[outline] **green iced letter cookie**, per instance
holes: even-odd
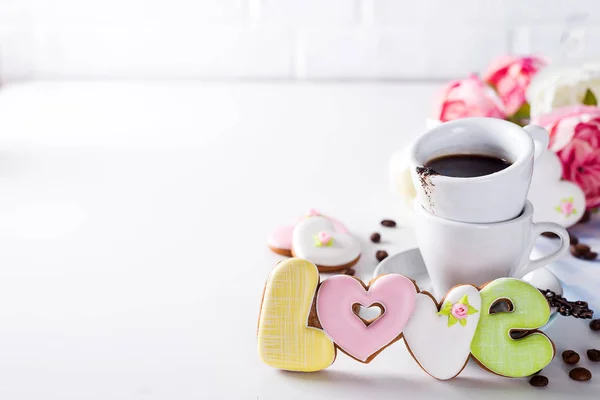
[[[546,324],[550,316],[550,310],[547,300],[538,290],[526,282],[512,278],[501,278],[490,283],[480,291],[482,303],[480,321],[471,345],[472,355],[485,367],[497,374],[509,377],[523,377],[531,375],[547,366],[554,357],[554,347],[550,339],[541,332],[532,332],[519,339],[512,339],[510,335],[511,330],[533,330]],[[500,307],[489,310],[495,303],[504,299],[505,305],[510,303],[510,309]]]

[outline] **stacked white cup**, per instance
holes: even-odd
[[[542,128],[531,125],[522,128],[510,122],[493,118],[467,118],[438,125],[417,139],[410,149],[409,162],[412,179],[417,193],[415,203],[415,230],[418,244],[432,282],[434,294],[441,296],[455,285],[467,283],[481,285],[501,277],[520,277],[551,262],[565,254],[569,246],[568,232],[560,225],[548,222],[532,223],[533,207],[526,199],[533,171],[534,158],[546,148],[548,143],[548,133]],[[504,169],[488,175],[465,178],[423,173],[422,168],[433,159],[444,156],[467,154],[487,155],[507,160],[511,165]],[[557,251],[532,261],[530,255],[536,239],[542,232],[553,232],[561,238],[561,244]]]

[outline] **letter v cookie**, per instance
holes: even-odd
[[[460,285],[450,290],[439,308],[436,301],[427,293],[418,293],[414,312],[404,329],[404,338],[406,346],[420,366],[430,375],[440,380],[450,379],[458,375],[466,365],[471,353],[471,343],[474,337],[481,316],[481,297],[479,291],[476,287],[468,285]]]
[[[268,365],[276,368],[293,371],[313,372],[326,368],[332,364],[336,355],[335,348],[332,342],[323,331],[308,326],[308,318],[319,282],[319,274],[316,266],[311,262],[300,259],[288,259],[276,265],[272,271],[265,286],[258,327],[258,349],[259,357]]]

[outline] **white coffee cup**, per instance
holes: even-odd
[[[512,220],[488,224],[476,224],[453,221],[431,214],[420,205],[415,203],[415,231],[419,248],[431,279],[435,295],[442,296],[455,285],[467,283],[481,285],[501,277],[515,277],[519,278],[536,269],[545,266],[565,254],[569,246],[569,235],[563,227],[555,223],[543,222],[533,223],[533,206],[527,201],[520,215]],[[537,237],[544,232],[556,233],[561,239],[560,247],[554,252],[534,260],[529,258]]]
[[[548,133],[541,127],[530,125],[523,128],[510,122],[494,118],[466,118],[438,125],[416,139],[409,151],[409,161],[410,171],[417,194],[417,201],[430,212],[440,217],[457,221],[476,223],[489,223],[510,220],[518,216],[524,207],[533,171],[534,156],[539,155],[548,145]],[[455,154],[480,154],[499,157],[511,163],[510,166],[498,172],[482,176],[467,178],[452,177],[439,175],[423,176],[417,172],[417,167],[422,167],[434,158]]]

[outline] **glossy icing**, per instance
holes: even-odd
[[[511,329],[528,330],[534,330],[545,325],[550,317],[550,308],[546,299],[535,287],[521,280],[512,278],[502,278],[494,281],[485,286],[480,292],[482,301],[480,322],[471,345],[471,351],[474,358],[486,368],[497,374],[510,377],[523,377],[531,375],[545,368],[552,360],[554,356],[554,347],[552,341],[544,334],[536,331],[523,338],[515,340],[510,337]],[[513,311],[490,314],[490,307],[497,299],[507,299],[512,303]]]
[[[315,265],[305,260],[295,259],[289,259],[277,264],[272,271],[265,286],[258,327],[258,353],[263,362],[273,367],[286,370],[308,372],[321,370],[331,365],[335,358],[335,349],[332,342],[323,331],[307,326],[308,317],[319,280],[319,274]]]
[[[294,223],[276,228],[267,238],[267,245],[272,248],[283,250],[291,250],[292,242],[292,236],[294,228],[297,224],[303,221],[308,217],[315,216],[322,216],[317,210],[310,209],[307,214],[295,219]],[[343,233],[348,233],[348,229],[342,223],[335,219],[330,217],[326,217],[333,222],[335,231]]]
[[[534,205],[534,221],[554,222],[566,227],[570,227],[579,221],[583,215],[586,208],[586,201],[584,191],[576,184],[566,180],[562,180],[563,169],[559,158],[553,151],[545,150],[536,161],[530,188],[528,195],[528,200]]]
[[[293,252],[296,257],[308,260],[319,266],[330,267],[338,266],[350,263],[358,258],[361,252],[360,243],[357,238],[347,233],[343,233],[335,231],[335,227],[332,221],[325,217],[317,216],[306,218],[295,227],[292,237],[292,246]],[[323,232],[327,233],[332,239],[332,244],[327,246],[315,246],[315,236]]]
[[[451,289],[441,305],[448,304],[453,317],[458,321],[465,321],[464,326],[459,323],[454,323],[449,326],[449,315],[440,314],[437,303],[427,294],[418,293],[414,312],[404,329],[404,337],[405,343],[420,366],[430,375],[441,380],[451,379],[460,373],[469,359],[471,342],[477,328],[481,313],[481,299],[478,289],[469,285],[462,285]],[[468,315],[468,307],[460,307],[464,303],[459,302],[467,295],[468,304],[477,311]],[[458,312],[459,308],[467,312]],[[452,309],[456,311],[455,316]]]
[[[285,225],[277,228],[271,233],[267,239],[267,243],[269,247],[271,247],[286,250],[291,250],[292,240],[292,236],[295,225]]]
[[[414,310],[416,295],[416,288],[411,280],[401,275],[391,274],[377,278],[366,290],[360,281],[349,276],[341,275],[330,277],[322,283],[317,294],[317,315],[324,330],[340,349],[360,361],[367,362],[380,350],[399,338],[406,323]],[[353,312],[353,305],[358,303],[366,308],[378,303],[383,309],[382,314],[368,326]]]

